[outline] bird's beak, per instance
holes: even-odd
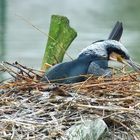
[[[139,71],[140,73],[140,68],[136,63],[135,65],[135,61],[134,63],[131,59],[123,59],[122,62],[133,68],[135,71]]]
[[[139,71],[140,73],[140,68],[136,63],[135,65],[135,61],[134,63],[131,59],[125,59],[121,57],[122,56],[113,52],[110,56],[110,60],[114,60],[125,64],[131,67],[136,71]]]

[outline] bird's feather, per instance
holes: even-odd
[[[44,77],[40,80],[48,82],[46,81],[49,80],[50,82],[65,83],[73,83],[83,81],[85,78],[86,77],[81,75],[86,75],[87,73],[88,68],[90,63],[93,59],[96,59],[96,56],[92,55],[86,55],[83,57],[81,57],[72,61],[68,62],[61,63],[56,65],[52,67],[46,72],[44,76]]]
[[[119,41],[122,35],[123,31],[123,26],[122,22],[117,21],[109,36],[108,39],[113,40]]]
[[[103,68],[101,64],[103,63],[103,64],[105,63],[101,62],[99,64],[99,60],[98,62],[94,61],[92,61],[89,66],[88,68],[88,72],[86,73],[91,74],[92,74],[96,76],[104,76],[102,75],[109,77],[112,75],[112,72],[108,67],[107,65],[106,68]],[[108,66],[108,63],[107,64]]]

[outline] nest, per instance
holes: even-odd
[[[18,63],[11,64],[7,62],[1,63],[1,71],[8,72],[11,76],[11,78],[1,82],[0,89],[0,137],[2,140],[7,139],[38,139],[36,140],[45,139],[67,139],[66,132],[72,125],[77,124],[82,120],[87,119],[94,119],[99,117],[103,119],[107,125],[109,129],[110,137],[116,139],[131,139],[136,140],[140,139],[139,132],[140,134],[140,73],[128,72],[127,73],[115,74],[112,78],[96,77],[91,76],[85,81],[80,83],[70,84],[56,84],[46,83],[40,82],[40,79],[43,73],[43,72],[34,70],[26,67]]]

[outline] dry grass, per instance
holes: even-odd
[[[11,64],[6,62],[1,64],[1,71],[7,72],[11,74],[11,79],[6,80],[1,82],[0,89],[0,138],[4,140],[5,139],[12,139],[16,140],[25,139],[33,140],[50,139],[67,139],[66,130],[71,126],[78,123],[84,119],[94,119],[100,117],[104,119],[109,128],[110,136],[115,139],[121,139],[122,136],[124,139],[128,139],[139,140],[138,132],[140,133],[140,73],[131,73],[127,74],[115,75],[110,79],[101,77],[97,78],[90,76],[86,81],[79,83],[66,85],[62,84],[49,84],[40,82],[40,75],[42,75],[42,72],[27,68],[17,63]]]

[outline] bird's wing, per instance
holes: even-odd
[[[122,22],[117,21],[109,36],[108,39],[119,41],[122,35],[123,31],[123,26]]]
[[[109,76],[109,78],[112,74],[112,71],[108,68],[104,69],[99,66],[99,65],[92,61],[89,66],[87,74],[92,74],[96,76]]]

